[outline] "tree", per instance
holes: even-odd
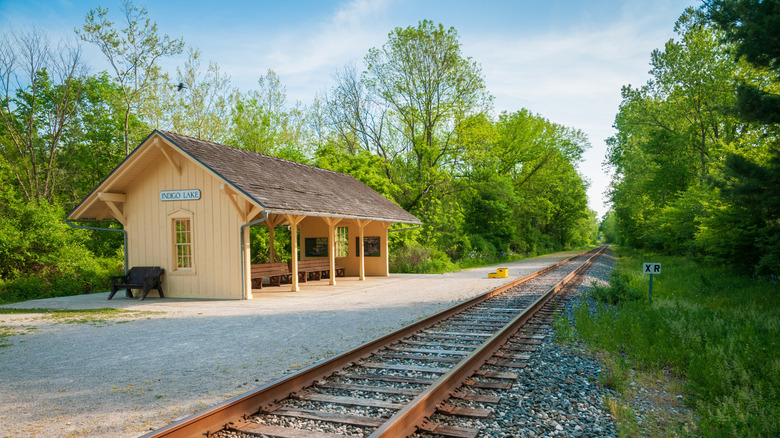
[[[688,8],[674,26],[679,37],[666,43],[663,50],[656,50],[651,54],[652,78],[640,88],[624,87],[622,91],[623,99],[614,126],[618,133],[608,140],[608,163],[615,168],[611,194],[617,227],[625,244],[634,245],[667,246],[662,236],[676,236],[677,240],[687,240],[674,247],[680,249],[689,247],[696,234],[696,228],[667,230],[661,235],[652,233],[662,228],[659,220],[670,219],[685,228],[696,221],[682,218],[708,214],[698,204],[704,200],[694,192],[711,189],[712,178],[717,176],[723,163],[722,157],[746,138],[757,135],[757,128],[736,118],[727,109],[735,104],[734,86],[741,78],[753,76],[755,72],[733,60],[729,55],[729,47],[721,43],[721,33],[709,24],[702,13]]]
[[[662,139],[658,131],[664,132],[668,149],[675,148],[680,150],[671,152],[688,163],[694,164],[699,185],[703,184],[709,172],[709,162],[719,155],[717,149],[723,136],[726,142],[737,130],[735,124],[724,115],[720,108],[732,104],[734,98],[732,90],[736,80],[737,69],[726,48],[720,42],[718,33],[704,21],[704,15],[689,7],[675,24],[675,31],[679,36],[678,40],[669,40],[663,50],[654,50],[651,56],[651,80],[638,90],[625,89],[622,96],[637,108],[627,114],[633,119],[628,122],[644,128],[655,140]]]
[[[385,164],[385,171],[389,174],[390,168],[396,157],[390,144],[384,144],[388,139],[389,122],[388,111],[385,107],[380,106],[375,97],[369,93],[361,79],[355,65],[348,65],[336,72],[333,77],[337,84],[333,89],[327,101],[328,116],[340,141],[350,154],[357,154],[359,150],[364,150],[380,157]]]
[[[3,35],[0,41],[0,76],[2,80],[0,118],[0,150],[11,167],[13,175],[19,189],[27,201],[42,201],[53,202],[58,185],[58,161],[62,144],[70,123],[78,109],[83,87],[80,77],[85,69],[78,46],[63,42],[57,48],[52,47],[45,35],[33,29],[16,33],[12,36]]]
[[[177,69],[177,80],[179,84],[173,98],[172,127],[175,132],[207,140],[218,142],[223,142],[228,138],[230,105],[234,91],[230,86],[230,78],[226,75],[220,73],[219,65],[210,61],[206,73],[202,72],[199,50],[191,48],[183,69]]]
[[[78,103],[79,109],[71,119],[58,161],[60,177],[62,183],[60,200],[66,208],[74,206],[79,202],[95,187],[125,158],[124,142],[125,111],[121,87],[105,71],[96,75],[84,77],[82,81],[83,92]],[[129,125],[133,131],[149,131],[148,126],[132,114]]]
[[[137,7],[129,0],[123,0],[121,8],[126,27],[119,29],[107,17],[109,11],[100,7],[90,10],[81,29],[76,29],[77,35],[83,40],[97,45],[109,62],[122,91],[125,105],[125,119],[124,132],[125,154],[129,154],[131,139],[130,124],[131,113],[139,110],[145,89],[152,81],[159,69],[157,62],[161,57],[172,56],[182,53],[184,42],[180,39],[172,39],[167,35],[159,36],[157,25],[148,18],[146,9]]]
[[[502,113],[493,127],[493,132],[478,130],[482,135],[472,140],[477,146],[470,148],[458,186],[464,211],[464,228],[474,245],[481,248],[486,245],[496,252],[529,252],[581,243],[590,238],[596,226],[595,219],[591,220],[592,212],[587,209],[586,185],[576,170],[583,153],[590,145],[583,132],[553,123],[524,109],[513,113]]]
[[[607,243],[612,244],[620,244],[619,237],[616,228],[615,213],[611,210],[605,214],[599,226],[599,233],[603,236],[603,240]]]
[[[723,39],[734,45],[734,56],[765,72],[760,80],[743,80],[737,87],[736,111],[744,121],[760,123],[762,136],[745,141],[745,149],[764,150],[764,154],[747,154],[740,150],[734,151],[726,156],[723,174],[716,182],[722,193],[723,205],[714,218],[707,223],[706,243],[721,250],[724,246],[729,249],[725,256],[742,264],[749,264],[759,273],[780,273],[780,157],[780,142],[778,138],[780,122],[780,3],[776,0],[714,0],[707,5],[710,19],[725,32]]]
[[[231,114],[233,128],[228,141],[230,145],[260,153],[272,155],[295,161],[306,162],[310,160],[313,154],[309,139],[311,135],[308,124],[306,108],[299,102],[292,108],[288,108],[285,88],[275,71],[269,69],[266,74],[258,79],[259,90],[251,90],[245,94],[236,93],[234,105]]]
[[[388,36],[388,41],[380,48],[371,48],[365,58],[366,68],[358,85],[352,72],[346,69],[334,94],[335,102],[344,103],[345,112],[337,113],[334,122],[342,123],[340,132],[353,136],[364,148],[372,150],[390,164],[387,168],[391,180],[403,190],[397,201],[406,209],[424,214],[450,178],[449,170],[457,163],[465,145],[457,141],[457,127],[471,116],[489,111],[491,99],[486,90],[479,66],[475,62],[461,54],[457,32],[426,20],[419,23],[418,27],[396,28]]]
[[[780,2],[776,0],[713,0],[706,3],[709,16],[714,23],[725,31],[725,39],[735,44],[734,54],[736,58],[742,58],[756,67],[770,69],[775,73],[774,86],[780,76]],[[738,89],[738,108],[743,118],[748,120],[774,124],[780,124],[780,96],[775,86],[773,90],[754,83],[743,82]]]

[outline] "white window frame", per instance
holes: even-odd
[[[168,215],[169,227],[169,234],[168,245],[170,245],[170,265],[172,273],[193,275],[196,271],[196,238],[194,215],[191,211],[180,209]],[[188,233],[189,237],[189,242],[185,244],[189,246],[189,256],[190,266],[179,266],[180,257],[179,250],[181,244],[178,240],[179,234],[177,230],[177,223],[182,221],[189,221],[189,227]]]

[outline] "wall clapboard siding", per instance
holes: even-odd
[[[159,158],[128,188],[125,212],[127,218],[128,242],[128,254],[130,267],[148,265],[163,266],[166,271],[163,286],[166,296],[176,297],[242,299],[241,267],[241,254],[239,232],[242,221],[226,195],[220,188],[220,181],[196,163],[181,155],[175,155],[182,171],[181,176],[160,152],[149,152],[159,154]],[[185,209],[193,214],[193,272],[174,271],[174,264],[172,226],[169,214]],[[198,189],[202,192],[200,200],[170,201],[159,201],[160,190],[182,190]]]

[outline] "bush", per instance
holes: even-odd
[[[610,281],[608,285],[604,286],[593,284],[589,292],[590,296],[602,303],[613,305],[641,300],[645,296],[643,291],[631,285],[633,277],[621,271],[616,270],[612,273]]]
[[[122,271],[122,260],[118,258],[96,258],[87,253],[85,257],[75,257],[56,266],[51,267],[29,275],[20,275],[15,278],[0,283],[0,304],[39,299],[106,291],[109,287],[111,275],[119,275]],[[74,251],[76,255],[80,251]]]
[[[391,254],[390,263],[390,269],[392,272],[405,273],[441,273],[453,270],[457,268],[449,259],[445,253],[436,249],[426,248],[416,243],[408,243],[408,244],[397,248],[395,252]]]
[[[116,251],[111,257],[96,257],[86,246],[91,233],[72,229],[63,222],[64,212],[60,207],[43,202],[24,203],[15,198],[10,191],[5,191],[0,202],[0,261],[0,303],[6,303],[108,290],[110,275],[121,273],[123,260],[122,251]]]

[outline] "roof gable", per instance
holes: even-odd
[[[158,135],[173,147],[191,158],[232,186],[241,194],[268,212],[367,219],[389,222],[420,224],[420,220],[352,176],[291,161],[164,131],[155,131],[94,189],[86,199],[69,214],[70,218],[85,217],[83,205],[95,197],[97,190],[118,173],[126,170],[123,166],[143,165],[141,157],[131,158],[141,149]]]

